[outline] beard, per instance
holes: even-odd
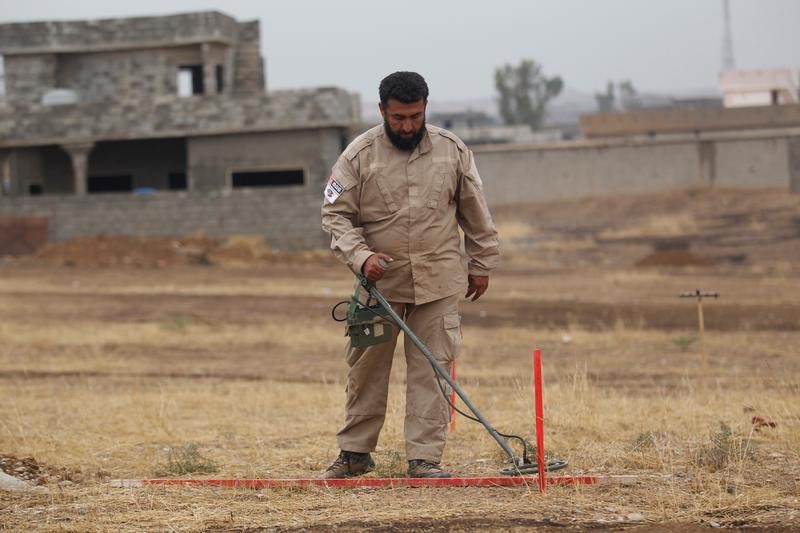
[[[417,146],[423,137],[426,131],[426,123],[424,120],[418,131],[409,137],[403,137],[392,130],[386,120],[384,118],[384,129],[387,136],[394,146],[403,151],[413,151]]]

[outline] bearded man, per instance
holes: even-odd
[[[376,284],[391,305],[448,371],[457,355],[462,338],[458,303],[463,294],[475,301],[488,289],[489,274],[499,261],[498,235],[487,207],[473,154],[457,136],[446,130],[426,124],[425,116],[429,89],[422,76],[413,72],[395,72],[382,80],[379,87],[380,111],[385,122],[358,136],[338,158],[325,190],[322,211],[322,227],[331,237],[331,248],[338,259]],[[344,426],[337,433],[340,454],[322,475],[325,479],[359,476],[373,470],[375,465],[370,453],[375,450],[385,418],[390,371],[399,329],[393,325],[391,341],[366,347],[346,347],[348,371]],[[404,344],[407,372],[404,436],[409,477],[433,478],[450,477],[440,464],[446,441],[450,409],[441,387],[450,390],[438,377],[426,357],[406,338]],[[463,256],[459,226],[463,232],[467,261]]]

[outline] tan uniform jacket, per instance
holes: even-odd
[[[355,139],[337,160],[327,187],[322,209],[322,227],[331,237],[331,247],[337,257],[358,273],[366,259],[375,252],[386,253],[395,260],[377,286],[389,301],[424,304],[465,290],[467,269],[470,274],[487,275],[498,264],[499,250],[497,233],[486,203],[472,152],[451,132],[428,125],[426,134],[413,152],[401,151],[392,145],[380,124]],[[464,232],[468,266],[462,257],[459,225]]]

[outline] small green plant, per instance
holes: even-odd
[[[202,454],[198,443],[191,443],[185,446],[172,447],[168,452],[166,464],[159,465],[155,473],[160,476],[177,475],[182,475],[194,473],[213,473],[219,470],[216,462]]]
[[[190,317],[186,315],[178,313],[167,317],[161,325],[162,329],[170,331],[184,332],[191,322]]]
[[[673,344],[674,344],[680,348],[682,352],[686,352],[690,348],[693,343],[697,341],[697,337],[693,336],[685,335],[687,336],[679,336],[672,339]]]
[[[631,451],[643,451],[654,447],[659,436],[659,435],[652,431],[640,433],[633,441],[631,447]]]
[[[724,422],[720,422],[718,431],[710,434],[706,442],[700,447],[695,455],[695,461],[698,465],[714,471],[724,470],[730,463],[741,460],[741,461],[754,459],[754,454],[749,442],[742,437],[734,434],[730,426]]]

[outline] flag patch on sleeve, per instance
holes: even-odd
[[[325,200],[329,203],[334,203],[344,190],[344,188],[331,176],[328,181],[325,189],[324,194]]]

